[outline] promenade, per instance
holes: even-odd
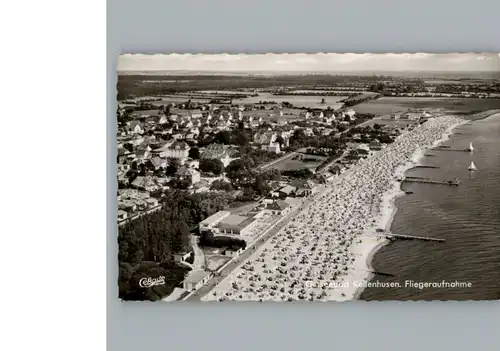
[[[221,272],[216,274],[208,283],[198,290],[187,297],[184,301],[199,301],[213,289],[223,280],[236,268],[245,260],[249,258],[252,254],[268,241],[272,237],[275,235],[311,203],[316,194],[311,196],[310,198],[306,198],[303,204],[293,210],[278,223],[260,236],[252,243],[249,244],[244,252],[240,256],[229,263]]]

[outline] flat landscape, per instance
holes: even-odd
[[[447,98],[434,98],[424,97],[420,98],[414,97],[382,97],[382,98],[365,102],[356,106],[355,109],[358,113],[372,113],[379,116],[405,111],[412,108],[425,108],[432,109],[441,108],[447,111],[464,112],[479,112],[489,110],[500,109],[500,99],[492,99],[470,98],[465,99]]]
[[[439,292],[403,286],[375,286],[379,283],[472,281],[482,274],[483,287],[495,281],[495,270],[497,253],[491,250],[498,236],[498,193],[492,198],[498,183],[497,174],[500,98],[500,81],[497,73],[466,74],[461,70],[438,75],[435,70],[457,61],[453,57],[417,55],[415,65],[421,65],[424,59],[437,64],[429,73],[411,65],[411,73],[374,74],[363,61],[353,60],[365,70],[358,74],[322,74],[319,66],[309,74],[258,75],[255,71],[235,76],[236,69],[214,75],[194,71],[167,75],[120,75],[118,80],[117,149],[119,297],[123,300],[256,301],[324,301],[408,299],[498,298],[497,286],[488,292],[478,283],[477,294],[469,290]],[[387,68],[409,63],[409,54],[400,58],[373,56],[375,66],[385,59]],[[299,60],[301,65],[309,61],[337,68],[323,53],[313,60]],[[490,57],[477,55],[469,58],[474,65],[489,63]],[[157,62],[172,69],[176,55]],[[240,57],[223,65],[242,65],[245,59]],[[192,66],[198,70],[214,60],[205,60]],[[465,270],[461,260],[467,260],[472,269]],[[414,174],[417,167],[420,179],[406,174]],[[446,140],[447,149],[436,145]],[[267,64],[277,63],[272,57]],[[428,241],[447,242],[439,245]]]
[[[260,93],[259,96],[245,98],[243,99],[233,99],[233,103],[238,104],[255,104],[261,101],[270,101],[278,103],[284,102],[288,102],[296,107],[319,108],[325,108],[330,107],[333,109],[337,109],[341,107],[342,103],[338,102],[348,97],[346,96],[309,96],[287,95],[274,95],[270,93]],[[324,97],[325,103],[320,102]]]

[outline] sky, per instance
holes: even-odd
[[[264,71],[278,72],[283,71],[331,72],[374,71],[500,71],[500,54],[488,53],[476,54],[472,53],[448,54],[426,54],[422,53],[406,54],[334,54],[327,53],[308,54],[295,54],[155,54],[151,55],[141,54],[124,54],[119,57],[117,70],[121,72],[130,71],[212,71],[228,72],[235,71],[241,72]]]

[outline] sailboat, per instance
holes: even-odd
[[[471,163],[468,169],[470,171],[476,171],[477,169],[473,161],[471,161]]]
[[[470,142],[469,148],[466,150],[469,152],[473,152],[474,149],[472,143]]]

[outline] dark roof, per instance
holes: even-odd
[[[282,200],[277,200],[272,203],[267,205],[266,208],[270,210],[283,210],[289,207],[290,205],[284,201]]]

